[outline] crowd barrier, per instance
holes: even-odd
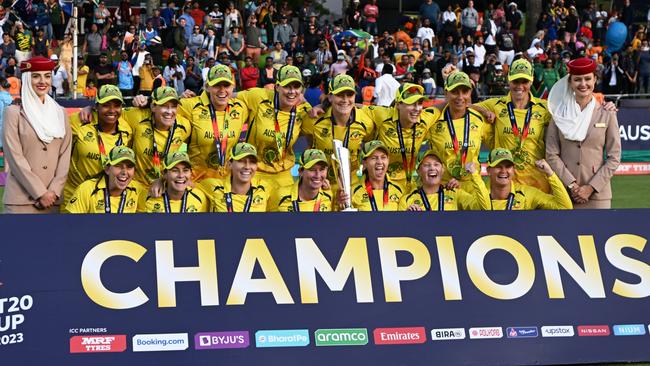
[[[0,257],[0,352],[4,363],[31,365],[269,365],[538,365],[650,361],[648,308],[650,304],[650,253],[646,248],[650,210],[504,212],[279,214],[159,215],[112,215],[38,216],[5,216],[0,222],[3,241]]]

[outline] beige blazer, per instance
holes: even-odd
[[[68,118],[66,113],[65,127],[66,131],[64,139],[54,139],[49,145],[40,140],[28,120],[23,110],[18,106],[10,106],[5,110],[3,131],[4,157],[9,169],[3,198],[4,204],[13,205],[32,205],[40,197],[49,190],[54,192],[61,200],[63,189],[67,176],[70,160],[72,135]]]
[[[581,142],[566,140],[553,121],[548,126],[546,140],[546,159],[566,187],[575,181],[580,185],[590,184],[595,190],[590,199],[595,200],[611,200],[612,194],[610,180],[620,163],[621,155],[621,143],[619,129],[615,112],[608,112],[598,106],[593,112],[592,117],[585,140]]]

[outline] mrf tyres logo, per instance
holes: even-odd
[[[70,353],[91,353],[114,352],[124,352],[126,349],[126,335],[84,335],[82,336],[74,336],[70,338]]]

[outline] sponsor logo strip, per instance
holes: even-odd
[[[89,353],[112,352],[124,352],[126,349],[126,335],[99,335],[95,336],[91,335],[85,335],[81,336],[74,336],[70,338],[70,353]]]
[[[610,331],[609,326],[605,325],[583,325],[577,327],[579,336],[610,336]]]
[[[378,345],[414,344],[426,343],[426,332],[424,327],[403,327],[401,328],[377,328],[373,331],[374,343]]]
[[[319,329],[315,331],[315,342],[316,346],[355,346],[366,345],[368,342],[367,328],[346,328],[344,329]]]
[[[133,352],[139,352],[166,351],[180,351],[188,349],[189,345],[188,337],[188,333],[167,333],[165,334],[138,334],[134,336],[132,340],[133,344]]]
[[[526,327],[507,327],[506,332],[507,338],[535,338],[539,335],[537,327],[528,326]]]
[[[247,348],[250,344],[249,331],[232,331],[230,332],[203,332],[195,334],[194,339],[194,346],[196,350],[219,349],[242,348]]]
[[[454,340],[465,339],[466,337],[465,328],[439,328],[437,329],[431,329],[431,338],[433,341],[446,340]]]
[[[573,326],[563,325],[554,325],[550,326],[543,326],[541,329],[542,337],[572,337],[575,335]]]
[[[275,347],[303,347],[309,345],[310,341],[309,336],[309,331],[306,329],[297,329],[293,330],[260,330],[255,333],[256,347],[260,348]]]
[[[476,327],[469,329],[470,339],[488,339],[503,338],[503,331],[501,327]]]
[[[613,332],[615,336],[638,336],[646,334],[645,326],[642,324],[626,324],[622,325],[613,325]]]

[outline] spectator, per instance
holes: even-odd
[[[129,23],[133,14],[131,6],[130,0],[121,0],[115,14],[117,21],[117,25],[125,25]]]
[[[235,60],[240,60],[245,49],[245,41],[243,36],[241,33],[241,26],[233,26],[231,29],[231,33],[226,42],[226,47],[231,54]]]
[[[494,96],[498,96],[507,94],[506,87],[508,83],[507,79],[503,71],[503,68],[501,64],[495,64],[494,67],[487,71],[486,79],[486,83],[488,88],[488,93]]]
[[[139,68],[138,72],[139,86],[139,93],[146,96],[150,96],[153,89],[154,74],[153,71],[153,60],[151,55],[147,53],[144,57],[143,64]]]
[[[499,49],[498,54],[498,58],[500,63],[505,65],[509,65],[513,62],[515,53],[514,49],[515,45],[515,36],[511,29],[511,22],[506,20],[505,26],[497,35],[497,42]]]
[[[108,57],[106,53],[101,53],[99,59],[99,64],[95,67],[94,71],[97,82],[97,87],[99,88],[106,84],[110,84],[114,83],[115,75],[114,69],[112,65],[108,63]]]
[[[184,81],[184,88],[190,90],[195,94],[199,94],[201,89],[203,86],[203,81],[201,71],[195,61],[194,57],[191,56],[186,59],[187,63],[185,69],[186,73],[186,77]]]
[[[603,73],[603,92],[606,94],[621,94],[623,91],[625,80],[625,71],[620,67],[619,62],[619,58],[618,54],[614,54],[611,58],[610,62],[606,64]]]
[[[425,0],[420,6],[419,11],[420,15],[425,18],[428,19],[432,27],[437,29],[438,20],[440,15],[440,8],[437,3],[432,0]]]
[[[283,44],[279,41],[274,43],[274,48],[271,52],[269,56],[273,58],[273,65],[276,70],[277,70],[286,63],[286,59],[288,55],[287,51],[286,51],[282,48]]]
[[[514,45],[518,45],[519,36],[519,32],[522,22],[523,17],[521,13],[518,9],[517,3],[511,2],[508,6],[508,10],[505,16],[506,22],[510,22],[510,29],[513,35],[514,35],[513,39]]]
[[[207,59],[204,66],[201,71],[202,79],[203,80],[208,80],[209,71],[214,65],[215,67],[216,59],[211,57]]]
[[[186,75],[184,67],[179,63],[179,57],[175,54],[173,54],[169,57],[167,66],[163,69],[163,76],[167,83],[167,85],[175,89],[178,95],[182,95],[185,89],[184,86],[184,82]]]
[[[330,68],[330,72],[329,74],[330,78],[334,78],[336,75],[341,74],[345,74],[349,72],[350,66],[346,59],[346,57],[343,51],[339,51],[338,55],[337,56],[337,62],[331,65]]]
[[[377,4],[377,0],[370,0],[368,4],[365,5],[364,10],[364,15],[366,18],[366,28],[367,32],[375,36],[378,34],[377,19],[379,15],[379,8]]]
[[[154,31],[162,30],[166,29],[169,24],[161,15],[161,10],[157,8],[153,10],[153,16],[146,21],[147,24],[151,23],[151,27],[152,27]]]
[[[260,76],[260,71],[253,63],[251,57],[245,57],[245,66],[241,69],[240,73],[240,77],[242,90],[247,90],[252,88],[257,87]]]
[[[102,47],[103,41],[103,35],[99,32],[98,25],[93,23],[90,28],[90,33],[86,34],[84,42],[82,49],[82,54],[87,55],[87,63],[90,69],[94,71],[99,63],[100,55]]]
[[[207,58],[214,58],[218,51],[219,45],[219,38],[214,28],[210,27],[207,31],[207,35],[204,38],[203,44],[201,45],[201,49],[207,51]],[[242,40],[243,42],[243,37]]]
[[[76,93],[83,96],[86,88],[87,80],[90,71],[89,67],[85,64],[83,55],[79,55],[77,61],[77,80]]]
[[[0,77],[0,131],[2,131],[4,123],[4,113],[5,109],[13,103],[13,100],[8,90],[11,86],[5,77]],[[0,152],[3,148],[3,140],[4,139],[0,138]]]
[[[292,36],[294,33],[292,26],[288,24],[288,20],[286,16],[282,15],[280,19],[280,23],[274,29],[273,42],[281,42],[283,46],[288,43],[292,40]]]
[[[329,49],[329,43],[324,40],[320,40],[318,45],[319,45],[318,49],[315,51],[316,65],[322,69],[325,64],[331,64],[333,56]]]
[[[176,22],[176,9],[175,2],[173,1],[169,1],[166,6],[162,11],[160,14],[161,17],[164,21],[165,25],[170,26],[174,25]]]
[[[397,81],[393,76],[393,66],[389,64],[385,64],[382,69],[382,76],[381,76],[375,80],[375,89],[374,94],[376,105],[386,107],[390,107],[395,98],[396,93],[400,85]]]
[[[214,32],[216,37],[220,40],[223,36],[224,18],[224,14],[220,10],[219,4],[215,2],[212,10],[209,14],[211,21],[211,27],[207,29],[214,28]]]
[[[349,29],[361,29],[362,11],[361,6],[359,0],[354,0],[349,3],[349,7],[346,11],[346,24]]]
[[[297,34],[293,33],[290,38],[289,42],[285,44],[284,48],[288,53],[290,55],[295,57],[298,53],[302,54],[304,53],[304,49],[301,43],[299,42]]]
[[[58,0],[51,0],[48,5],[53,33],[53,40],[59,41],[63,39],[65,23],[65,17]],[[55,44],[56,47],[56,41]]]
[[[188,21],[184,18],[180,18],[178,23],[173,29],[173,45],[174,51],[179,58],[184,56],[184,53],[187,47],[187,38],[185,35],[185,29]]]
[[[478,12],[474,8],[474,4],[472,0],[468,0],[468,6],[462,11],[461,15],[462,35],[465,36],[470,35],[474,35],[478,26]]]
[[[273,66],[273,57],[266,57],[265,67],[260,70],[260,86],[269,89],[273,89],[275,83],[276,75],[276,70]]]
[[[184,35],[186,43],[189,43],[190,38],[193,32],[193,30],[196,24],[194,20],[190,14],[191,8],[190,6],[184,6],[183,10],[183,14],[178,18],[177,22],[184,30]]]
[[[307,52],[313,52],[317,50],[323,41],[321,35],[317,33],[316,25],[309,25],[307,32],[304,37],[304,47]]]
[[[36,33],[36,37],[34,39],[34,55],[39,56],[45,57],[49,57],[49,42],[44,33],[44,28],[39,28]]]
[[[313,75],[309,69],[305,69],[303,72],[303,78],[308,81],[308,86],[305,91],[304,96],[306,101],[309,102],[312,107],[321,104],[323,95],[322,86],[322,79],[320,74]]]
[[[160,37],[154,37],[151,41],[149,46],[147,48],[152,57],[153,66],[154,65],[161,65],[163,62],[163,46],[162,46]]]
[[[253,63],[256,64],[259,62],[259,58],[262,50],[266,48],[261,39],[261,32],[257,25],[257,20],[255,16],[251,15],[248,20],[248,23],[246,29],[246,41],[245,54],[253,59]]]
[[[203,44],[204,40],[204,36],[201,32],[200,27],[201,26],[195,25],[193,29],[193,33],[191,35],[188,43],[189,49],[189,54],[192,56],[197,56],[197,53]]]
[[[541,79],[547,91],[550,91],[553,86],[554,86],[556,82],[560,80],[560,76],[558,72],[554,67],[554,63],[552,59],[546,59],[544,62],[545,66],[541,74]]]
[[[195,23],[195,27],[197,24],[199,27],[203,26],[204,19],[206,15],[206,14],[200,7],[200,5],[198,1],[197,1],[193,3],[192,8],[189,13],[190,15],[193,19]]]
[[[3,41],[0,45],[0,66],[4,66],[7,64],[7,60],[11,57],[15,57],[16,49],[16,45],[13,39],[9,33],[4,33],[2,36]]]
[[[456,14],[453,10],[451,4],[449,4],[446,11],[443,13],[442,17],[443,37],[447,37],[452,36],[452,38],[457,36],[456,26],[457,20]]]
[[[485,61],[485,57],[487,53],[487,50],[483,44],[483,38],[482,36],[478,36],[475,43],[472,48],[475,56],[474,62],[473,66],[480,68],[483,64]]]
[[[107,23],[109,19],[110,15],[110,11],[106,8],[105,3],[104,1],[100,1],[98,6],[94,11],[94,19],[93,23],[99,25],[103,25]]]
[[[569,13],[566,19],[564,38],[565,44],[572,43],[576,43],[576,35],[579,28],[579,21],[577,11],[575,7],[571,6],[569,10]]]
[[[433,29],[431,27],[431,21],[427,18],[423,18],[421,27],[418,29],[417,34],[416,36],[424,42],[425,40],[429,42],[429,46],[433,43],[433,39],[435,38],[435,33]]]
[[[31,57],[32,51],[33,38],[31,32],[25,28],[21,21],[16,21],[14,24],[14,32],[13,32],[16,44],[16,49],[15,53],[16,61],[19,65],[23,61],[25,61]]]
[[[132,96],[133,94],[134,86],[133,67],[130,62],[128,54],[125,50],[120,53],[121,60],[117,64],[116,68],[117,78],[117,85],[121,92],[123,96]]]

